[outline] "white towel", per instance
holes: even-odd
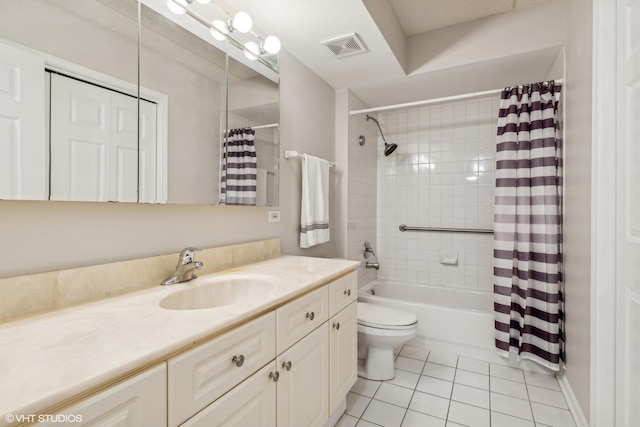
[[[330,241],[329,222],[329,161],[305,154],[302,154],[302,189],[301,212],[300,243],[300,248],[307,248]]]

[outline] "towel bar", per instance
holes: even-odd
[[[302,158],[302,153],[296,152],[298,151],[289,150],[285,150],[284,154],[284,158],[286,159],[295,158]],[[335,162],[327,162],[329,163],[329,168],[334,167],[338,164]]]

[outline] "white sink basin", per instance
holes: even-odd
[[[163,308],[173,310],[187,310],[210,309],[228,306],[240,303],[247,303],[264,300],[276,285],[273,277],[251,274],[223,276],[196,279],[196,281],[185,284],[186,288],[164,297],[158,304]]]

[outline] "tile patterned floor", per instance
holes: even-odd
[[[388,381],[372,381],[359,378],[347,396],[347,410],[335,427],[460,427],[576,427],[555,377],[449,354],[441,354],[405,345],[396,358],[396,378]]]

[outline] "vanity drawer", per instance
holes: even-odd
[[[329,295],[330,317],[334,316],[357,298],[357,272],[354,271],[342,277],[337,279],[329,284]]]
[[[328,290],[328,286],[324,286],[281,307],[276,310],[277,349],[277,353],[280,354],[323,323],[328,319],[329,315]]]
[[[173,358],[168,361],[168,412],[169,426],[177,426],[248,377],[275,357],[275,312],[270,312],[211,341]]]

